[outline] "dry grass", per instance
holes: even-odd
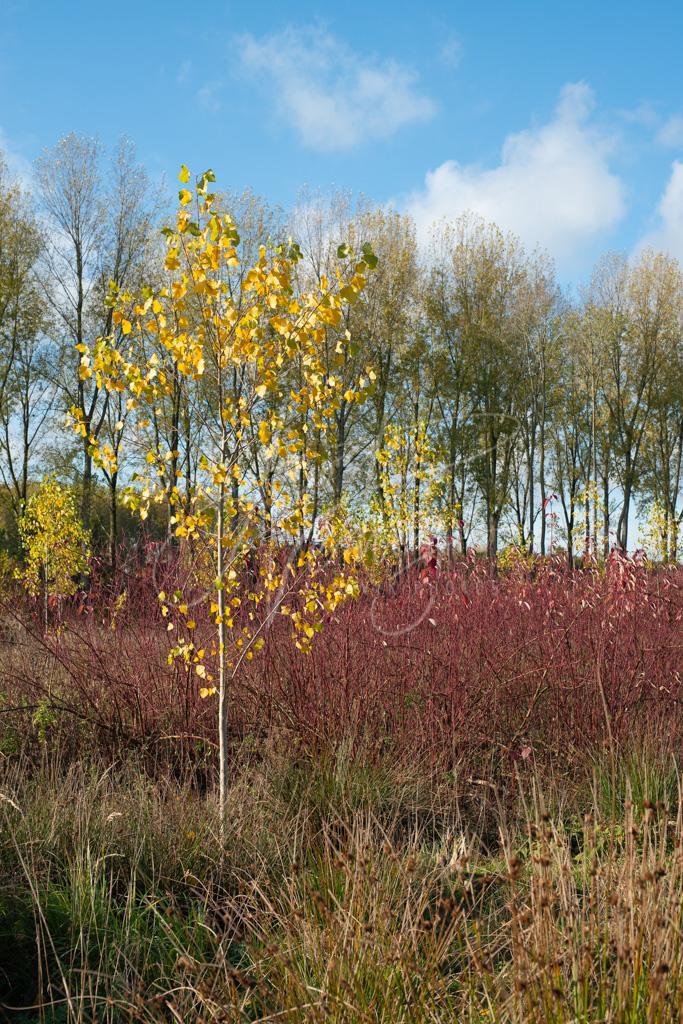
[[[5,1006],[42,1007],[5,1015],[16,1021],[370,1021],[630,1022],[679,1021],[682,1007],[683,821],[675,767],[641,758],[613,773],[608,761],[570,787],[558,780],[517,779],[507,792],[480,787],[481,796],[446,781],[401,777],[346,760],[316,766],[294,763],[275,753],[255,767],[246,767],[231,792],[231,831],[221,848],[212,803],[174,782],[147,781],[132,767],[104,773],[76,766],[64,775],[46,765],[31,776],[20,759],[3,765],[0,855],[0,993]],[[673,794],[669,808],[657,798]]]

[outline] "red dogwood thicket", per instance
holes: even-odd
[[[560,559],[541,561],[501,573],[488,561],[466,560],[447,571],[424,573],[421,568],[384,583],[364,585],[361,596],[329,616],[323,642],[305,655],[286,642],[287,619],[275,615],[262,657],[246,664],[234,687],[232,735],[236,744],[280,737],[314,755],[343,745],[371,757],[387,754],[439,770],[495,761],[562,759],[575,751],[647,736],[674,750],[683,742],[683,568],[649,568],[641,561],[613,554],[605,567],[569,571]],[[95,582],[87,599],[65,610],[61,627],[46,638],[15,612],[15,639],[5,644],[2,668],[6,706],[49,704],[63,728],[69,720],[78,744],[90,740],[112,753],[126,744],[151,748],[215,741],[211,703],[198,698],[196,678],[177,661],[170,664],[156,593],[160,580],[146,569],[129,576],[125,599]],[[159,571],[168,590],[177,567],[167,563]],[[197,620],[197,642],[211,626]]]

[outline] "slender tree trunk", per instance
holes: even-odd
[[[617,543],[621,551],[625,553],[627,551],[628,537],[628,523],[632,490],[632,483],[630,471],[627,468],[626,480],[623,493],[623,502],[618,522],[617,531]]]
[[[415,473],[413,489],[414,493],[413,522],[413,541],[414,557],[416,561],[419,557],[421,522],[421,461],[416,457]]]
[[[224,840],[227,821],[227,798],[229,778],[228,765],[229,746],[228,715],[228,682],[226,668],[226,627],[225,618],[226,610],[224,580],[224,570],[225,484],[221,483],[219,489],[216,534],[217,599],[219,623],[218,628],[218,660],[219,664],[218,677],[219,704],[218,715],[219,750],[219,809],[221,836]],[[223,438],[221,462],[225,457],[225,438]]]
[[[81,506],[81,517],[84,525],[88,530],[91,522],[92,500],[92,456],[89,450],[89,441],[87,436],[84,440],[83,461],[82,497]],[[89,424],[87,424],[86,429],[89,434]]]
[[[528,526],[529,530],[528,545],[528,553],[533,555],[534,545],[534,497],[535,479],[534,474],[535,470],[534,459],[534,444],[533,441],[529,452],[528,465],[528,472],[529,476],[528,485],[528,500],[529,504],[528,513]]]
[[[307,539],[306,540],[306,548],[312,543],[319,509],[320,493],[320,464],[319,459],[316,459],[313,474],[313,494],[310,525]]]
[[[239,499],[240,484],[238,479],[233,475],[231,478],[231,500],[232,506],[231,531],[234,544],[238,538],[240,526]]]
[[[345,464],[346,424],[346,404],[343,399],[341,405],[337,418],[337,437],[335,451],[333,473],[333,503],[336,508],[341,503],[343,492],[343,485]]]
[[[678,543],[680,524],[680,519],[677,514],[676,506],[683,467],[683,417],[679,425],[679,431],[677,441],[677,450],[676,467],[674,475],[674,484],[672,492],[673,498],[672,510],[673,524],[672,536],[671,557],[672,561],[676,561],[678,557]]]
[[[609,479],[608,458],[606,455],[605,462],[603,480],[603,556],[606,560],[609,555],[610,512],[609,507]]]
[[[29,402],[25,402],[23,410],[23,451],[20,492],[19,498],[20,502],[20,508],[23,515],[25,509],[27,498],[30,448],[29,433],[30,414],[29,413]]]
[[[177,501],[177,489],[179,469],[180,423],[181,397],[178,367],[174,365],[174,375],[172,399],[172,407],[170,429],[170,441],[171,455],[169,471],[169,514],[168,535],[170,540],[174,535],[171,520],[174,514],[173,509],[174,502]]]
[[[272,488],[274,472],[271,468],[266,479],[263,496],[264,516],[264,525],[263,540],[265,544],[269,544],[272,536]]]
[[[540,551],[542,556],[546,556],[546,535],[547,531],[546,516],[546,499],[547,495],[545,475],[545,420],[542,421],[541,428],[540,442],[539,465],[539,476],[541,511],[540,538]]]
[[[384,523],[386,524],[387,514],[386,503],[384,489],[382,481],[382,467],[378,459],[376,457],[374,461],[375,469],[375,481],[376,491]]]
[[[447,554],[448,564],[452,566],[454,559],[454,520],[456,509],[455,460],[455,455],[453,438],[451,438],[451,443],[449,447],[449,466],[448,489],[447,532]]]
[[[117,492],[118,472],[113,472],[110,477],[109,490],[110,501],[109,520],[109,544],[110,566],[113,572],[116,568],[117,558],[118,532],[118,513]]]
[[[303,509],[306,484],[306,476],[303,461],[299,464],[298,485],[299,509]],[[302,516],[298,525],[298,547],[299,551],[303,550],[305,546],[305,528]]]
[[[418,389],[414,404],[414,412],[415,432],[414,436],[415,460],[413,487],[413,554],[416,564],[419,558],[420,524],[421,509],[420,505],[421,493],[421,458],[419,453],[420,449],[420,398]]]
[[[462,517],[463,513],[462,508],[461,510],[458,522],[461,553],[463,556],[467,556],[467,545],[464,528],[464,521]]]
[[[83,471],[81,509],[81,516],[86,529],[90,528],[92,497],[92,456],[90,452],[90,437],[91,425],[90,416],[86,408],[85,389],[83,382],[79,380],[78,386],[79,402],[80,409],[84,416],[85,435],[83,439]],[[76,319],[76,336],[75,341],[79,344],[84,343],[84,328],[83,315],[85,302],[84,283],[84,263],[80,237],[74,240],[75,248],[77,288]]]
[[[192,495],[194,488],[192,457],[191,432],[192,425],[190,411],[186,402],[184,412],[184,435],[185,453],[184,457],[185,475],[185,481],[184,506],[186,514],[190,514]]]
[[[497,555],[499,520],[499,514],[496,508],[489,507],[487,527],[487,554],[490,559],[495,559]]]
[[[497,556],[498,525],[496,511],[497,471],[497,461],[498,457],[497,440],[493,431],[489,429],[489,451],[486,456],[488,467],[486,493],[487,543],[487,555],[491,560]]]
[[[593,350],[591,346],[591,379],[592,399],[591,422],[591,456],[592,460],[591,473],[591,484],[593,507],[593,542],[592,552],[596,563],[598,558],[598,515],[597,452],[597,437],[596,433],[597,421],[597,408]]]
[[[574,565],[574,519],[573,512],[566,524],[567,532],[567,561],[569,569],[573,569]]]

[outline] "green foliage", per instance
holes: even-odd
[[[39,489],[29,498],[25,511],[20,521],[20,531],[24,552],[24,567],[18,571],[18,576],[32,596],[40,595],[68,596],[76,591],[75,577],[87,569],[90,555],[89,535],[79,519],[73,495],[53,478],[45,478]]]
[[[40,742],[44,744],[47,740],[50,728],[57,722],[57,714],[47,700],[43,699],[38,704],[32,716],[32,723]]]

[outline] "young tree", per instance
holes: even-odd
[[[432,445],[427,421],[423,419],[413,420],[415,408],[408,404],[386,428],[383,448],[377,451],[375,456],[380,468],[380,480],[383,505],[381,521],[378,527],[380,546],[385,550],[398,547],[400,572],[408,567],[408,556],[411,551],[413,564],[417,564],[420,554],[420,540],[423,532],[433,533],[443,522],[438,454]]]
[[[325,349],[326,329],[340,324],[345,305],[362,291],[375,257],[367,244],[358,256],[342,245],[332,281],[324,275],[305,293],[296,288],[295,266],[301,254],[298,245],[261,246],[256,261],[243,276],[238,294],[233,288],[240,239],[233,219],[216,205],[216,195],[208,190],[215,177],[209,170],[198,179],[194,190],[187,188],[190,173],[183,166],[176,225],[166,228],[166,281],[160,289],[113,290],[110,301],[115,334],[82,349],[80,377],[108,394],[125,392],[127,408],[136,411],[141,431],[149,430],[152,412],[173,388],[175,375],[202,385],[203,432],[196,487],[188,503],[168,469],[175,453],[154,434],[146,459],[148,473],[129,494],[144,518],[152,501],[170,501],[175,536],[203,546],[212,569],[204,603],[217,632],[211,648],[197,648],[192,638],[196,623],[181,595],[159,595],[177,640],[171,653],[195,666],[203,696],[218,695],[219,801],[224,823],[228,782],[228,709],[230,680],[264,643],[264,635],[276,612],[290,616],[294,643],[305,651],[322,626],[323,616],[358,589],[347,563],[353,558],[347,551],[342,569],[325,568],[312,549],[301,550],[296,543],[307,513],[306,505],[290,499],[283,488],[274,504],[280,538],[291,550],[285,560],[274,549],[258,551],[260,520],[255,495],[259,492],[249,470],[253,455],[251,425],[258,421],[261,444],[289,449],[304,459],[309,428],[324,431],[340,407],[342,382]],[[105,464],[112,456],[100,446],[78,404],[72,410],[76,428],[93,450],[95,460]],[[287,423],[271,414],[267,398],[274,393],[287,410]],[[297,369],[297,390],[290,385],[294,365]]]
[[[48,627],[49,597],[65,597],[76,592],[78,576],[87,570],[89,559],[89,535],[80,521],[73,495],[53,478],[46,478],[38,490],[31,495],[19,523],[20,533],[24,550],[24,566],[17,573],[30,594],[37,597],[42,591],[45,631]]]

